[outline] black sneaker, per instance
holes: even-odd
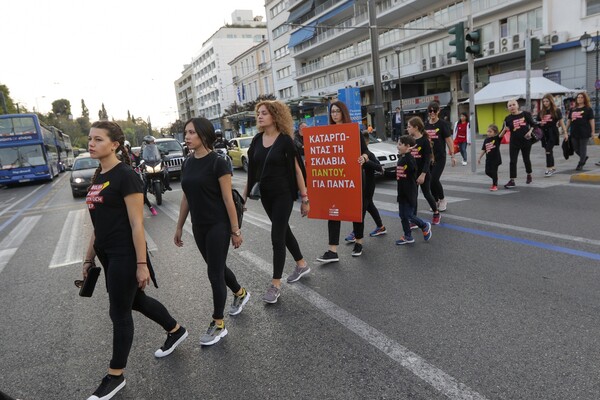
[[[173,352],[178,345],[182,342],[188,337],[188,333],[186,329],[182,326],[175,332],[167,334],[167,338],[163,346],[155,352],[155,357],[160,358],[167,356]]]
[[[354,246],[353,250],[351,255],[354,257],[358,257],[361,255],[362,255],[363,246],[359,243],[355,243]]]
[[[511,179],[503,186],[507,189],[514,188],[516,185],[513,179]]]
[[[337,252],[333,252],[329,250],[323,254],[323,256],[317,258],[317,261],[324,263],[338,262],[339,258]]]
[[[126,381],[123,374],[119,376],[106,375],[103,379],[100,385],[94,393],[86,400],[107,400],[113,397],[126,385]]]

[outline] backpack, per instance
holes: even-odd
[[[241,228],[242,224],[244,209],[244,201],[242,196],[237,190],[232,188],[232,196],[236,211],[238,222],[238,227]],[[216,157],[213,166],[213,171],[216,175],[216,168],[217,160],[221,157],[219,156]],[[187,158],[183,161],[182,169],[183,171]]]

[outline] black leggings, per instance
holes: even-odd
[[[544,147],[546,155],[546,164],[547,168],[553,168],[555,162],[553,154],[553,149],[558,143],[558,135],[553,132],[548,133],[544,131],[544,142],[545,146]]]
[[[441,158],[436,158],[436,162],[432,164],[431,169],[431,181],[430,185],[431,193],[436,201],[444,199],[444,192],[443,187],[440,180],[443,172],[445,168],[446,161],[446,157]]]
[[[495,186],[499,185],[498,184],[498,169],[499,165],[497,164],[486,163],[485,168],[485,174],[492,179],[492,184]]]
[[[436,213],[438,212],[437,203],[432,194],[431,191],[430,187],[431,183],[431,176],[428,172],[425,176],[424,182],[420,185],[421,191],[424,197],[428,203],[433,212]],[[415,214],[416,216],[417,207],[415,207]]]
[[[368,203],[366,211],[370,214],[374,221],[377,227],[382,227],[383,223],[381,217],[377,208],[374,204],[373,199],[371,198]],[[364,222],[364,215],[363,217],[363,224]]]
[[[271,237],[273,252],[273,279],[281,279],[285,263],[286,253],[286,246],[296,262],[304,258],[299,247],[298,243],[289,226],[289,220],[294,202],[288,192],[280,194],[262,194],[261,201],[264,209],[272,223],[271,230]]]
[[[134,328],[132,310],[137,311],[162,326],[165,331],[171,331],[177,324],[164,306],[158,301],[146,295],[144,291],[139,289],[136,275],[137,267],[135,250],[131,248],[124,248],[119,251],[97,251],[99,258],[104,268],[107,288],[110,303],[109,314],[113,324],[113,353],[109,368],[116,369],[125,369],[133,340]]]
[[[341,226],[341,221],[333,220],[328,220],[328,235],[329,245],[335,246],[339,245],[340,234]],[[366,204],[363,198],[362,222],[352,222],[353,226],[353,232],[356,239],[363,239],[364,235],[364,219],[367,209],[365,206]]]
[[[517,164],[519,152],[523,153],[522,154],[523,160],[527,174],[532,174],[532,169],[530,157],[531,147],[531,141],[519,141],[515,142],[511,141],[509,145],[509,151],[510,163],[509,165],[510,179],[515,179],[517,176]]]
[[[583,166],[585,163],[587,159],[587,143],[588,145],[589,138],[576,138],[571,136],[571,141],[573,146],[574,152],[578,155],[580,159],[578,165],[579,165]]]
[[[234,293],[238,292],[241,288],[233,272],[227,267],[226,262],[230,239],[230,226],[228,222],[223,222],[213,225],[193,225],[193,232],[196,243],[207,265],[207,272],[213,294],[213,319],[223,319],[224,309],[227,297],[227,287]]]

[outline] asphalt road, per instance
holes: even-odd
[[[197,340],[210,321],[212,299],[204,265],[187,225],[182,249],[174,247],[172,239],[181,191],[176,181],[155,218],[146,212],[145,224],[160,287],[149,289],[192,334],[170,357],[158,360],[152,354],[166,339],[159,326],[135,314],[136,334],[126,373],[128,384],[115,399],[216,399],[242,397],[253,399],[600,399],[600,339],[599,304],[600,258],[598,233],[600,186],[571,184],[566,164],[558,174],[545,180],[537,157],[533,185],[524,185],[521,164],[516,189],[488,192],[489,178],[466,167],[447,168],[444,180],[449,206],[428,244],[417,236],[415,245],[398,247],[393,244],[402,232],[396,213],[394,180],[379,180],[375,197],[389,234],[365,240],[364,253],[360,258],[351,258],[351,246],[340,245],[340,262],[324,266],[312,261],[327,249],[326,221],[301,219],[298,204],[290,222],[313,271],[298,283],[284,285],[278,304],[266,305],[260,299],[270,280],[271,251],[268,219],[259,203],[251,202],[244,221],[244,245],[229,252],[229,264],[252,297],[240,316],[225,318],[230,335],[214,346],[201,348]],[[80,278],[80,263],[91,227],[83,199],[72,199],[66,174],[52,184],[23,186],[0,191],[0,390],[19,399],[86,399],[106,372],[111,350],[111,325],[108,315],[108,298],[101,278],[92,299],[79,298],[72,280]],[[234,186],[242,187],[245,173],[235,171]],[[429,219],[426,203],[420,198],[420,216]],[[289,256],[284,276],[291,272],[294,264]],[[352,229],[350,223],[342,223],[342,236]],[[366,231],[375,226],[367,215]]]

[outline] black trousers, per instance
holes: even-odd
[[[530,157],[531,147],[532,146],[531,142],[527,140],[513,141],[511,139],[509,146],[509,152],[510,162],[509,167],[510,175],[510,179],[515,179],[517,176],[517,164],[519,152],[523,153],[522,154],[523,160],[527,174],[532,174],[532,169]]]
[[[225,305],[227,297],[227,288],[236,293],[242,288],[237,281],[235,274],[227,267],[226,262],[230,241],[230,227],[229,222],[223,222],[213,225],[199,225],[193,226],[193,232],[196,243],[207,265],[207,273],[211,286],[213,294],[213,319],[223,319]]]
[[[134,328],[132,310],[138,311],[148,318],[159,324],[166,332],[174,329],[177,324],[164,306],[158,301],[146,295],[144,291],[139,289],[136,275],[137,269],[135,249],[127,247],[116,249],[110,249],[96,250],[98,257],[104,268],[109,301],[109,313],[113,326],[113,352],[109,367],[116,370],[125,368],[133,340]]]
[[[589,139],[590,138],[579,138],[571,137],[571,141],[573,146],[574,152],[578,155],[580,160],[579,161],[578,165],[579,165],[583,166],[585,163],[587,159],[587,146]]]
[[[303,256],[299,247],[298,243],[289,226],[289,220],[294,202],[288,191],[280,194],[276,194],[262,193],[261,202],[265,211],[272,223],[271,230],[271,239],[273,251],[273,279],[281,279],[285,263],[286,253],[286,248],[289,250],[295,261],[301,260]]]
[[[495,163],[487,163],[486,161],[485,170],[485,174],[492,179],[492,184],[495,186],[499,185],[498,184],[498,169],[499,165]]]
[[[436,201],[444,199],[444,194],[443,187],[440,180],[443,172],[445,168],[446,161],[446,157],[441,158],[436,158],[436,162],[432,164],[431,169],[431,192],[433,197]]]
[[[421,191],[424,197],[433,211],[434,213],[438,212],[437,203],[431,191],[430,184],[431,186],[431,174],[427,173],[425,177],[424,182],[420,185]],[[415,206],[415,215],[418,208]]]

